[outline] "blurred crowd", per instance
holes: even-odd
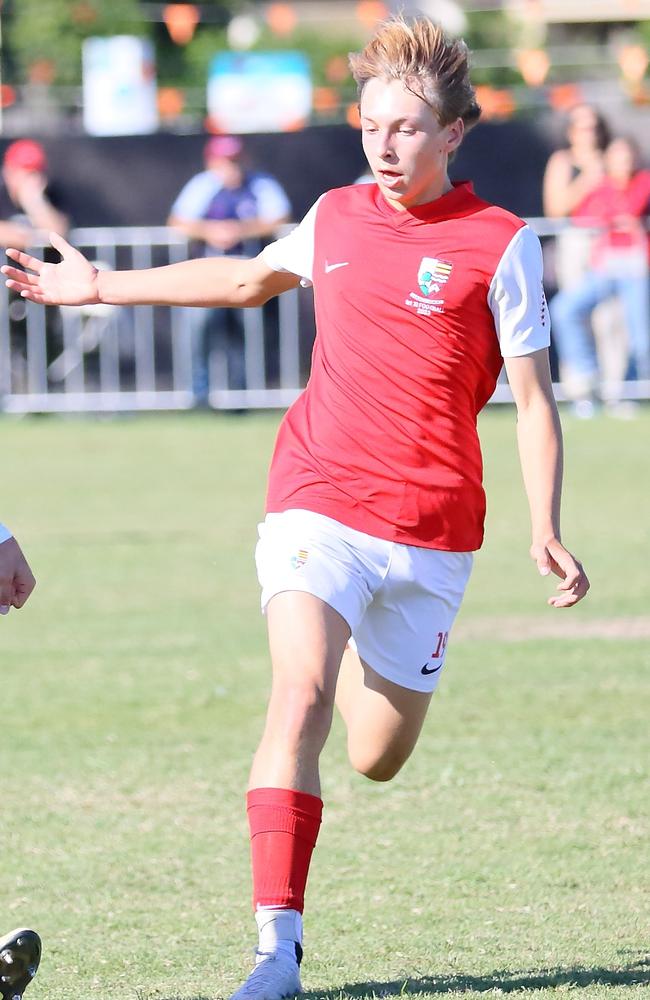
[[[613,135],[603,115],[594,107],[582,103],[569,110],[565,146],[551,155],[544,176],[544,214],[571,223],[557,234],[553,246],[557,294],[551,299],[552,336],[564,389],[577,417],[590,418],[604,405],[616,416],[633,416],[635,403],[621,399],[621,388],[625,379],[650,379],[650,282],[648,270],[649,247],[646,216],[650,210],[650,171],[642,168],[639,146],[631,136]]]
[[[550,298],[553,351],[564,392],[576,416],[588,419],[604,407],[615,416],[634,416],[635,404],[623,390],[626,381],[650,379],[650,285],[647,216],[650,211],[650,171],[643,167],[639,148],[633,137],[614,134],[602,112],[587,104],[578,104],[567,111],[564,142],[549,158],[543,179],[544,215],[557,221],[557,233],[544,243],[547,288],[557,290]],[[241,254],[254,257],[292,218],[291,202],[278,180],[252,162],[241,137],[224,135],[207,138],[200,170],[185,183],[169,209],[167,225],[188,238],[190,255]],[[50,230],[65,236],[71,224],[55,180],[49,177],[45,149],[33,139],[19,139],[5,149],[0,190],[0,245],[23,248]],[[212,309],[192,311],[193,391],[197,406],[207,405],[210,387],[216,384],[229,389],[246,389],[245,338],[241,315],[237,310]],[[366,173],[355,182],[373,182]]]

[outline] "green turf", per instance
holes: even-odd
[[[21,537],[40,581],[29,608],[0,621],[2,806],[2,928],[34,924],[45,939],[42,969],[26,1000],[210,1000],[228,995],[246,973],[253,944],[243,788],[263,716],[269,677],[252,555],[277,416],[234,418],[184,415],[108,421],[45,419],[2,422],[1,516]],[[420,744],[401,776],[388,785],[373,785],[349,771],[338,722],[323,761],[325,820],[309,886],[304,981],[310,998],[522,992],[531,997],[571,991],[581,998],[645,998],[649,990],[648,639],[627,636],[598,639],[594,626],[650,616],[648,412],[635,422],[567,422],[566,542],[584,559],[594,585],[588,601],[573,611],[555,611],[544,604],[552,585],[529,562],[527,515],[516,458],[513,413],[493,410],[482,419],[489,498],[488,541],[478,560],[443,681]],[[557,638],[557,621],[584,622],[584,636]],[[483,629],[473,641],[461,635],[475,622]]]

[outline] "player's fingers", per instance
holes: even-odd
[[[3,265],[1,269],[3,274],[6,276],[8,286],[10,281],[13,281],[22,284],[37,284],[39,280],[39,276],[17,268],[15,268],[9,265]]]
[[[14,580],[14,595],[12,603],[14,607],[18,609],[23,607],[26,602],[35,588],[36,582],[34,577],[30,570],[25,570]]]
[[[559,593],[551,597],[548,601],[549,605],[558,608],[571,607],[577,603],[585,597],[590,588],[590,583],[583,569],[578,578],[570,590],[562,590],[563,585],[558,585],[558,589]]]
[[[62,258],[79,257],[83,256],[80,252],[69,243],[65,238],[54,232],[50,232],[48,235],[52,245],[60,254]]]
[[[10,610],[10,606],[6,605],[0,605],[0,615],[6,615],[8,614]]]
[[[44,265],[44,262],[22,251],[12,248],[6,248],[6,255],[12,260],[18,263],[23,267],[39,273],[42,269]]]
[[[31,285],[21,281],[7,280],[6,284],[8,288],[22,296],[23,292],[27,292],[29,295],[36,294],[38,290]]]
[[[556,541],[549,544],[547,549],[550,559],[551,568],[555,575],[561,578],[562,582],[558,585],[558,589],[571,589],[579,578],[582,568],[578,562],[568,550],[560,543]]]
[[[9,607],[12,605],[14,598],[14,588],[13,581],[6,578],[0,580],[0,607]]]
[[[557,590],[566,590],[568,591],[581,586],[586,582],[586,589],[589,589],[589,583],[583,568],[581,564],[575,560],[571,559],[570,562],[563,566],[564,580],[557,585]]]
[[[530,556],[536,563],[540,575],[547,576],[551,573],[551,560],[548,552],[545,546],[532,545],[530,551]]]
[[[570,590],[574,588],[580,577],[580,572],[577,566],[576,568],[563,569],[563,574],[564,578],[557,585],[556,590]]]
[[[555,596],[548,599],[548,604],[553,607],[558,609],[573,607],[582,597],[574,593],[566,593],[560,596]]]
[[[39,294],[37,289],[25,283],[7,279],[6,286],[17,293],[22,297],[36,300],[36,296]]]

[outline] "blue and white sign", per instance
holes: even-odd
[[[208,112],[216,128],[224,132],[234,133],[284,131],[300,128],[308,121],[312,106],[312,80],[308,58],[301,52],[224,52],[215,56],[210,65],[207,93]]]

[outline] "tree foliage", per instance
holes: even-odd
[[[81,51],[83,40],[91,36],[130,34],[151,39],[155,46],[158,81],[163,86],[205,88],[209,64],[214,54],[229,49],[225,27],[229,14],[251,9],[241,0],[210,0],[214,11],[223,11],[222,25],[219,18],[199,24],[192,40],[184,47],[174,44],[165,25],[145,20],[139,0],[5,0],[2,10],[4,79],[19,84],[35,78],[58,85],[78,85],[81,81]],[[290,35],[279,37],[263,26],[254,50],[294,49],[303,51],[310,58],[315,85],[333,85],[348,95],[354,93],[354,84],[344,68],[348,53],[363,43],[363,34],[343,38],[340,33],[328,34],[298,25]],[[515,26],[503,12],[479,12],[469,14],[465,38],[472,49],[506,49],[514,43]],[[519,80],[517,71],[505,66],[475,68],[473,76],[477,83],[508,83]]]
[[[32,0],[13,0],[4,11],[4,41],[9,53],[12,72],[15,82],[22,83],[34,77],[35,68],[40,67],[41,76],[51,76],[52,82],[59,84],[78,84],[81,79],[81,50],[83,39],[97,35],[134,34],[145,38],[150,34],[148,24],[143,21],[137,0]]]

